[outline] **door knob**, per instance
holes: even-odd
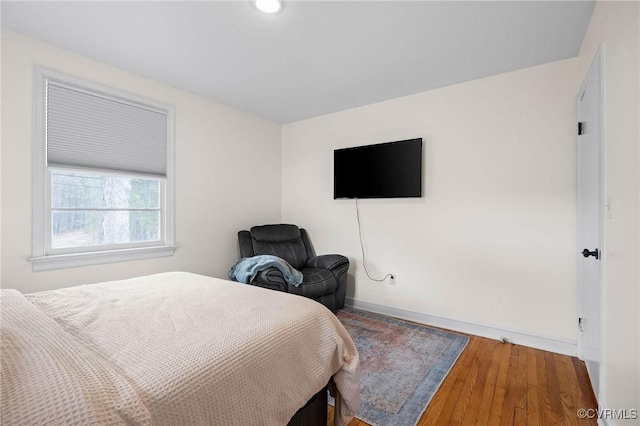
[[[586,258],[590,256],[594,256],[597,259],[599,259],[599,251],[597,248],[593,251],[589,251],[589,250],[585,248],[581,253]]]

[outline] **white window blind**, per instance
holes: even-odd
[[[46,141],[47,163],[54,166],[77,167],[139,173],[164,177],[167,175],[167,147],[168,117],[167,112],[99,93],[93,93],[50,80],[47,85],[46,114]]]

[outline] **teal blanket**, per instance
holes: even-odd
[[[229,271],[228,276],[231,279],[243,283],[249,283],[258,273],[271,267],[276,267],[281,271],[286,282],[296,287],[303,281],[303,277],[302,273],[295,269],[285,260],[275,256],[269,255],[259,255],[257,256],[243,258],[236,263]]]

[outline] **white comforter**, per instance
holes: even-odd
[[[334,315],[319,303],[302,297],[193,274],[177,272],[24,295],[14,290],[2,290],[2,347],[1,406],[2,424],[110,424],[199,425],[285,425],[300,407],[333,377],[338,393],[335,423],[343,424],[349,421],[358,409],[359,379],[358,353],[349,335]]]

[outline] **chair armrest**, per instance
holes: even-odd
[[[347,257],[337,254],[328,254],[326,255],[321,255],[310,258],[306,263],[306,267],[315,268],[328,269],[333,271],[341,267],[346,265],[347,270],[349,266],[349,261]]]
[[[240,253],[241,258],[251,257],[255,255],[252,244],[250,232],[245,230],[243,230],[238,232],[238,237]]]
[[[267,269],[259,272],[249,284],[270,289],[280,291],[287,292],[287,284],[281,271],[275,267],[271,267]]]

